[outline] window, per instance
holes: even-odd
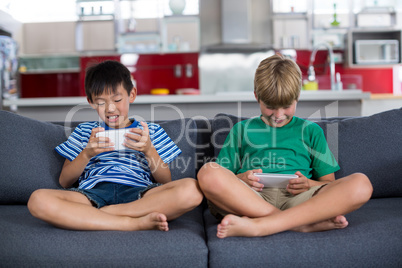
[[[7,12],[17,20],[24,23],[31,22],[38,22],[61,21],[74,21],[77,19],[76,10],[76,0],[34,0],[36,1],[28,0],[8,0],[6,1],[1,1],[0,8]]]
[[[83,1],[77,9],[77,0],[2,0],[0,3],[0,8],[14,17],[15,19],[24,23],[33,22],[69,21],[76,21],[79,14],[87,15],[92,13],[99,14],[101,9],[104,14],[112,13],[114,9],[113,1]],[[142,0],[130,1],[124,0],[119,2],[122,19],[133,18],[158,18],[172,15],[169,5],[169,0]],[[183,12],[184,15],[198,15],[199,11],[198,4],[199,0],[186,0],[186,6]]]

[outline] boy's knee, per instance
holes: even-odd
[[[54,206],[54,200],[50,199],[52,198],[51,191],[53,190],[45,189],[38,189],[33,192],[30,197],[28,201],[27,206],[31,214],[36,217],[40,217],[48,213],[49,213],[50,210],[55,209]]]
[[[45,195],[45,190],[41,189],[37,190],[35,190],[31,195],[28,201],[27,206],[32,215],[34,215],[35,216],[41,208],[43,203],[42,201]]]
[[[218,164],[214,162],[211,162],[204,164],[197,174],[197,177],[200,183],[206,182],[208,180],[212,180],[215,176],[215,172],[217,172],[221,166]]]
[[[198,182],[194,179],[188,178],[181,179],[181,181],[180,187],[181,187],[180,195],[184,200],[186,204],[192,204],[195,206],[194,207],[199,205],[202,201],[203,199],[203,195],[199,187]]]
[[[364,196],[367,196],[367,200],[371,198],[373,190],[373,188],[371,182],[367,176],[365,174],[361,173],[356,173],[352,175],[355,175],[356,179],[358,182],[358,187]]]
[[[354,190],[354,194],[352,195],[357,198],[357,202],[360,203],[364,203],[368,201],[371,197],[373,192],[373,188],[371,183],[369,179],[365,174],[361,173],[353,173],[350,177],[352,182],[352,186]]]
[[[201,190],[204,194],[218,194],[224,189],[228,187],[227,180],[223,179],[228,176],[227,170],[218,164],[213,162],[211,162],[204,165],[200,170],[197,176]]]

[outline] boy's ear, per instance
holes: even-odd
[[[91,102],[89,98],[87,96],[87,101],[92,108],[95,109],[95,104]]]
[[[254,93],[255,98],[257,101],[258,103],[259,100],[257,96],[255,90]]]
[[[133,87],[133,88],[130,93],[129,98],[129,102],[132,103],[133,103],[136,98],[137,94],[137,90],[136,87]]]

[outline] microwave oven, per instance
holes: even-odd
[[[355,64],[383,64],[400,63],[400,57],[399,40],[355,40]]]

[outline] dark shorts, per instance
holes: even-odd
[[[90,189],[71,188],[67,190],[78,192],[84,194],[90,201],[94,207],[99,208],[104,206],[132,202],[141,199],[144,194],[149,190],[156,187],[160,186],[162,184],[156,183],[152,184],[146,187],[136,187],[120,184],[108,182],[100,182]]]

